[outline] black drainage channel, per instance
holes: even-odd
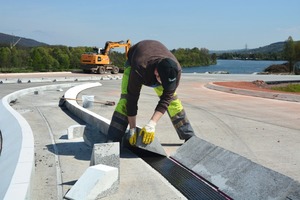
[[[210,200],[208,199],[215,200],[229,200],[233,199],[223,193],[224,192],[219,191],[217,187],[202,179],[187,169],[170,159],[166,157],[137,148],[130,148],[131,151],[136,154],[156,170],[163,176],[178,190],[188,199],[194,200],[203,200],[201,199]]]

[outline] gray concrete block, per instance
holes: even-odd
[[[299,199],[300,183],[286,176],[274,171],[257,164],[246,158],[239,155],[216,146],[196,137],[193,137],[181,146],[171,157],[218,187],[222,191],[234,199],[285,199],[288,197],[294,197],[291,199]]]
[[[101,164],[110,166],[115,167],[118,169],[120,168],[120,147],[119,142],[115,142],[111,143],[107,143],[95,144],[94,145],[91,158],[90,165],[96,165]]]
[[[137,141],[135,146],[142,149],[158,154],[163,156],[167,156],[166,152],[165,151],[161,145],[157,138],[154,138],[154,141],[147,145],[142,142],[142,137],[138,136]]]
[[[80,200],[84,199],[87,200],[93,200],[102,198],[113,194],[117,192],[119,183],[118,176],[119,178],[119,173],[117,168],[105,165],[101,164],[89,167],[65,196],[65,198],[73,200]]]
[[[67,130],[68,135],[68,139],[72,139],[79,138],[83,137],[83,134],[86,126],[84,125],[74,125],[70,126]]]
[[[210,152],[214,151],[215,148],[217,148],[216,146],[203,140],[199,139],[199,138],[195,136],[191,138],[186,142],[181,145],[181,147],[176,150],[175,154],[171,155],[171,157],[176,158],[174,159],[178,160],[184,165],[189,168],[192,168],[208,155]]]
[[[137,141],[136,142],[135,147],[137,147],[144,150],[154,153],[164,156],[168,156],[167,155],[164,149],[156,137],[155,136],[154,141],[147,145],[142,142],[142,137],[138,135]],[[127,132],[124,137],[123,140],[123,145],[126,146],[130,146],[129,141],[129,136],[130,138],[129,132]],[[137,132],[141,131],[140,130],[140,128],[137,128]]]
[[[96,126],[93,126],[89,124],[87,124],[84,131],[83,136],[84,141],[88,146],[93,147],[95,143],[96,144],[98,143],[102,143],[106,142],[106,140],[107,136],[100,131]]]

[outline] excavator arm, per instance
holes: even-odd
[[[115,42],[109,41],[106,42],[105,47],[103,51],[103,55],[108,55],[110,50],[114,48],[124,47],[125,49],[125,54],[127,58],[127,55],[128,51],[131,46],[131,41],[129,40],[127,40],[125,44],[124,41]]]

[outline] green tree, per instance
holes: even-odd
[[[214,54],[211,54],[211,59],[212,63],[210,64],[216,64],[217,62],[217,57],[216,53],[212,53]]]
[[[32,60],[30,56],[30,50],[28,49],[18,49],[18,56],[20,60],[20,67],[24,68],[25,69],[27,70],[25,71],[31,70],[31,65],[32,61],[31,63]]]
[[[60,70],[65,70],[69,69],[70,65],[70,61],[69,54],[70,56],[69,48],[68,48],[64,46],[59,46],[55,47],[52,51],[52,56],[58,61],[60,66]]]
[[[285,44],[284,49],[284,55],[285,59],[289,62],[289,67],[291,73],[293,69],[293,62],[295,57],[295,53],[294,42],[291,36],[289,36],[289,37]]]
[[[295,42],[294,48],[295,50],[295,61],[300,61],[300,41],[296,41],[298,42]]]
[[[3,68],[7,68],[10,67],[11,63],[10,58],[11,52],[9,48],[7,47],[3,47],[1,48],[0,49],[0,63],[1,71],[3,71]]]
[[[181,65],[185,67],[200,66],[207,66],[215,63],[216,59],[214,62],[209,52],[209,50],[205,48],[202,48],[200,49],[196,47],[192,48],[194,49],[186,49],[180,48],[176,50],[175,49],[171,51],[175,56]]]
[[[70,68],[76,69],[80,69],[80,60],[81,56],[86,50],[86,48],[84,47],[80,47],[72,48],[73,47],[69,48],[70,54]]]
[[[15,47],[11,49],[11,63],[12,67],[16,68],[20,68],[21,66],[21,60],[19,54],[19,52]]]
[[[112,63],[114,65],[118,67],[119,67],[120,71],[123,71],[124,69],[124,65],[126,61],[126,58],[125,53],[121,53],[116,51],[111,51],[109,55],[110,59],[110,60]]]
[[[36,47],[31,50],[31,52],[32,66],[34,71],[47,71],[48,65],[49,64],[48,61],[52,59],[49,58],[49,54],[46,48],[44,47]]]

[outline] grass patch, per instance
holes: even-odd
[[[276,86],[270,88],[273,90],[288,92],[300,92],[300,84],[287,84],[289,85],[281,86]]]

